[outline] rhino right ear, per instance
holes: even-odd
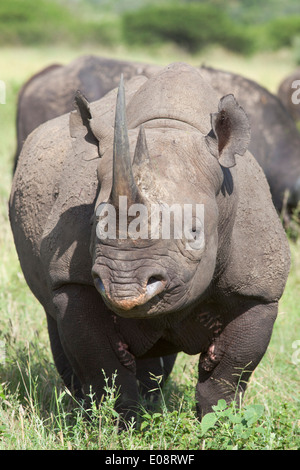
[[[250,126],[248,118],[244,110],[237,102],[232,93],[221,98],[217,113],[211,114],[211,121],[212,129],[206,137],[206,142],[211,153],[217,158],[222,166],[228,168],[232,167],[236,164],[235,155],[244,155],[248,147],[250,140]]]
[[[90,108],[89,103],[82,93],[78,90],[75,95],[75,110],[70,113],[69,122],[70,135],[72,138],[73,148],[76,155],[79,155],[88,151],[88,147],[91,144],[96,145],[98,148],[99,142],[95,136],[90,125],[92,117]]]

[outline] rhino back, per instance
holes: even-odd
[[[129,128],[133,128],[153,120],[157,122],[158,119],[165,119],[183,122],[198,130],[205,135],[211,130],[210,114],[216,110],[218,106],[217,96],[214,89],[210,86],[209,81],[204,80],[199,70],[183,63],[173,63],[148,79],[146,83],[140,88],[129,103],[127,108]]]
[[[16,126],[17,134],[17,147],[16,154],[19,155],[23,144],[29,134],[42,123],[46,121],[45,110],[41,105],[41,101],[43,100],[43,87],[37,85],[46,81],[46,77],[51,76],[53,71],[58,71],[62,66],[58,64],[54,64],[49,66],[32,76],[21,88],[18,95]],[[47,112],[51,114],[52,118],[57,116],[52,114],[53,103],[52,105],[51,94],[48,98]],[[30,114],[29,120],[25,117]]]

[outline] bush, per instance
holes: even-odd
[[[210,44],[220,44],[235,52],[248,53],[252,50],[253,46],[252,38],[240,27],[235,24],[224,11],[209,4],[204,4],[190,3],[192,4],[153,6],[149,6],[136,11],[128,12],[123,15],[123,36],[125,41],[129,44],[145,45],[158,44],[165,41],[170,41],[175,43],[191,52],[195,52]]]
[[[0,45],[29,45],[50,44],[63,42],[68,44],[75,45],[82,42],[111,45],[118,40],[119,26],[117,20],[111,20],[103,19],[99,20],[82,18],[80,9],[73,8],[72,11],[56,1],[50,0],[39,0],[38,2],[34,0],[1,0],[0,7]]]
[[[95,44],[97,45],[102,44],[106,46],[112,46],[116,44],[120,44],[121,40],[120,27],[120,22],[118,18],[103,18],[100,22],[95,20],[93,21],[89,21],[85,23],[80,25],[80,31],[77,30],[76,35],[76,41],[82,43]]]
[[[278,49],[284,47],[288,47],[292,46],[295,37],[300,36],[300,15],[294,16],[288,16],[272,20],[267,27],[267,30],[271,47]]]
[[[37,2],[33,0],[2,0],[0,4],[0,44],[4,45],[8,43],[19,44],[25,45],[30,44],[45,43],[51,41],[55,42],[63,36],[65,38],[69,36],[68,27],[72,21],[69,11],[56,3],[45,0],[40,0]]]

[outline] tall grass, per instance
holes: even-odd
[[[91,407],[89,411],[73,399],[65,389],[54,366],[50,350],[44,313],[41,307],[28,290],[20,269],[13,242],[7,214],[7,204],[10,190],[12,161],[15,145],[15,130],[16,94],[23,81],[32,73],[48,63],[72,59],[79,52],[70,49],[56,48],[38,48],[34,49],[6,49],[1,52],[6,65],[0,72],[6,83],[7,94],[6,105],[0,105],[0,260],[0,449],[163,449],[295,449],[299,448],[299,384],[300,366],[295,345],[300,338],[299,324],[300,242],[291,243],[292,257],[292,267],[268,351],[252,377],[243,404],[237,399],[237,408],[226,408],[221,401],[201,425],[195,416],[194,391],[197,369],[197,358],[180,354],[173,373],[162,391],[158,378],[153,377],[153,388],[160,388],[161,402],[150,412],[145,402],[139,411],[140,432],[131,427],[120,435],[117,431],[118,419],[114,411],[114,404],[118,391],[113,387],[107,390],[107,398],[97,407],[91,396]],[[267,86],[268,78],[261,66],[265,62],[264,58],[252,60],[256,67],[250,66],[248,60],[237,62],[235,56],[219,54],[206,57],[206,63],[216,66],[221,56],[226,68],[247,67],[253,78],[265,76]],[[284,70],[277,67],[278,55],[273,60],[269,57],[270,70],[277,71],[277,76],[272,75],[271,87],[275,86]],[[171,60],[169,56],[160,56],[160,61],[167,63]],[[144,57],[144,61],[155,59],[150,56]],[[177,58],[174,49],[172,60]],[[196,60],[186,56],[186,60]],[[287,61],[287,68],[292,65]]]

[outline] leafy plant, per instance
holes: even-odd
[[[265,428],[260,424],[264,411],[264,406],[260,405],[249,405],[244,408],[237,408],[237,403],[233,402],[228,407],[225,400],[219,400],[217,405],[213,407],[213,412],[207,414],[202,418],[201,425],[201,429],[204,436],[216,426],[217,426],[221,436],[219,444],[221,449],[241,449],[245,447],[249,447],[249,440],[257,441],[263,435],[265,435]],[[211,444],[208,442],[207,447],[209,448]]]
[[[284,47],[288,47],[292,46],[295,37],[300,36],[300,15],[294,15],[292,16],[287,16],[280,18],[276,18],[267,25],[267,29],[270,43],[274,49],[278,49]]]

